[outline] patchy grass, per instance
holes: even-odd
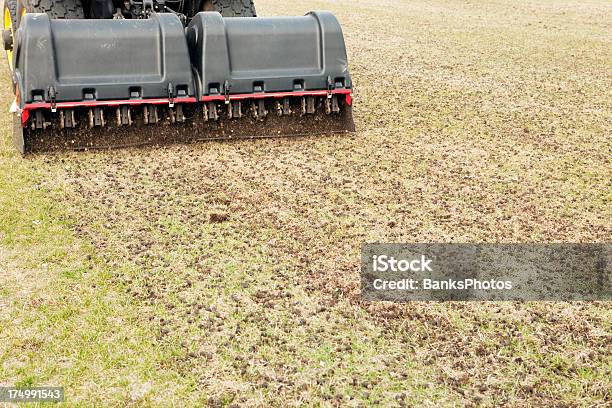
[[[612,9],[607,2],[397,2],[364,0],[309,3],[308,9],[331,8],[343,23],[356,90],[355,115],[359,132],[354,136],[251,141],[17,158],[8,145],[9,117],[2,118],[0,223],[3,272],[0,344],[3,383],[65,384],[70,402],[103,401],[107,404],[314,405],[607,405],[610,401],[610,303],[413,303],[405,305],[361,302],[358,294],[359,245],[366,241],[447,242],[606,242],[610,237],[612,84],[609,21]],[[260,15],[305,13],[302,3],[259,1]]]
[[[74,233],[79,221],[64,202],[68,197],[50,176],[65,170],[70,165],[59,162],[54,164],[42,158],[22,159],[13,149],[10,136],[11,118],[6,113],[0,117],[1,134],[0,154],[0,385],[37,386],[41,385],[64,386],[70,405],[109,405],[124,406],[136,402],[179,402],[185,394],[193,389],[193,384],[173,372],[158,372],[158,364],[174,359],[172,347],[158,348],[150,327],[140,324],[137,310],[123,288],[113,282],[114,269],[100,261],[100,254],[88,240]],[[0,96],[6,107],[13,100],[10,89],[6,85]],[[151,388],[158,390],[153,397],[142,391]],[[3,63],[1,76],[6,79],[8,74]]]

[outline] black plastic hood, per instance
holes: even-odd
[[[185,30],[178,17],[171,13],[153,14],[149,19],[97,20],[52,20],[45,14],[26,14],[21,21],[15,43],[15,78],[20,96],[20,105],[43,102],[52,103],[191,97],[198,100],[205,96],[281,92],[348,90],[352,88],[342,30],[336,18],[330,12],[312,12],[303,17],[223,18],[218,12],[203,12],[197,14]]]
[[[45,14],[28,13],[24,16],[19,27],[15,49],[15,73],[22,101],[26,103],[55,100],[59,101],[106,100],[120,100],[134,98],[147,98],[168,97],[170,90],[176,96],[195,96],[195,89],[184,30],[179,18],[172,14],[154,14],[150,19],[132,20],[61,20],[51,19]]]
[[[224,92],[223,86],[227,82],[230,87],[229,93],[276,92],[326,89],[330,87],[351,88],[346,50],[341,28],[336,18],[329,12],[311,12],[302,17],[223,18],[219,13],[198,13],[186,29],[192,63],[198,73],[202,94],[207,95]]]

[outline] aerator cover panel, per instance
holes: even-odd
[[[184,29],[179,18],[172,14],[157,14],[148,19],[130,20],[50,20],[46,14],[26,14],[21,21],[16,49],[16,68],[15,73],[21,96],[21,103],[40,102],[60,102],[96,100],[121,100],[139,98],[152,98],[184,96],[195,96],[195,91]]]
[[[212,95],[217,93],[240,94],[244,93],[302,91],[334,88],[351,88],[346,51],[341,28],[336,18],[330,12],[312,12],[303,17],[237,18],[224,18],[217,12],[203,12],[195,15],[186,31],[192,62],[199,76],[201,90],[204,95]],[[229,85],[229,90],[223,85]]]

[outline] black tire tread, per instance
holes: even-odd
[[[256,17],[256,12],[254,2],[253,0],[212,0],[212,5],[216,11],[222,14],[223,17]]]
[[[27,0],[27,12],[44,13],[48,14],[51,19],[85,19],[84,10],[82,4],[82,0]]]
[[[4,0],[4,7],[2,11],[2,19],[4,19],[4,8],[8,8],[10,13],[12,26],[14,32],[18,25],[17,16],[18,0]],[[12,74],[13,69],[12,66],[12,61],[9,61],[8,52],[6,54],[9,70]]]
[[[11,17],[13,30],[15,30],[17,26],[17,13],[18,1],[16,0],[5,0],[4,3],[4,7],[8,7]],[[3,11],[3,17],[1,18],[4,18],[4,8]]]

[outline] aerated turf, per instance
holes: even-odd
[[[225,405],[406,406],[502,405],[513,406],[608,406],[611,397],[611,303],[365,303],[359,296],[360,245],[364,242],[599,242],[610,241],[612,84],[609,24],[612,6],[606,1],[539,1],[517,2],[395,1],[278,2],[259,1],[258,14],[301,14],[309,9],[332,9],[343,25],[355,87],[356,135],[202,143],[151,148],[39,155],[22,160],[10,148],[10,116],[1,115],[0,182],[0,381],[4,384],[65,385],[68,405],[161,406]],[[8,108],[12,97],[7,85],[1,96]]]

